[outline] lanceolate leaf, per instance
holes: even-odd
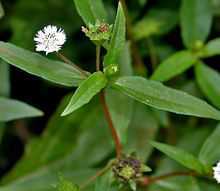
[[[204,171],[204,167],[202,163],[195,157],[191,154],[183,150],[176,147],[161,143],[155,142],[151,142],[152,145],[159,150],[165,154],[169,157],[186,167],[190,169],[194,170],[200,173],[203,173]]]
[[[196,44],[202,42],[204,42],[209,34],[212,22],[212,14],[211,1],[209,0],[183,0],[182,3],[181,10],[180,15],[181,13],[181,26],[183,42],[187,48],[195,48]]]
[[[204,164],[209,166],[210,167],[214,165],[220,158],[220,149],[217,148],[219,144],[220,136],[220,125],[218,125],[216,129],[214,131],[207,139],[201,149],[199,156],[199,158]]]
[[[3,42],[0,42],[0,58],[1,58],[8,63],[25,71],[29,73],[40,77],[53,82],[59,84],[67,86],[77,86],[85,77],[79,71],[75,69],[71,66],[65,63],[57,61],[50,60],[40,55],[18,47],[12,44]]]
[[[0,98],[0,123],[1,121],[5,122],[21,118],[33,117],[42,116],[43,114],[41,111],[33,107],[21,102],[14,100],[1,97]]]
[[[101,21],[105,21],[107,20],[107,16],[106,11],[103,4],[102,0],[74,0],[75,5],[77,10],[79,14],[82,18],[86,25],[93,24],[98,20]]]
[[[220,120],[220,112],[215,109],[204,101],[203,101],[184,92],[170,88],[165,86],[159,82],[152,81],[145,79],[141,77],[121,77],[117,79],[113,85],[120,91],[142,103],[154,107],[158,109],[164,110],[180,114],[190,115],[194,116],[210,118],[216,119]]]
[[[195,68],[196,74],[196,79],[200,88],[205,95],[213,104],[219,108],[220,108],[220,85],[219,87],[220,79],[220,74],[216,71],[207,66],[202,63],[200,63],[196,65],[196,70]]]
[[[187,51],[181,51],[179,52],[178,52],[173,55],[160,64],[159,66],[151,78],[153,80],[162,81],[160,82],[166,81],[177,75],[181,74],[182,73],[193,65],[197,60],[195,56],[193,56],[191,52]]]
[[[69,103],[63,112],[62,115],[63,116],[67,115],[73,112],[79,108],[86,104],[98,93],[106,86],[107,82],[107,80],[105,76],[102,72],[95,72],[95,73],[90,76],[90,77],[80,84],[80,85],[74,94]]]
[[[121,3],[119,3],[117,14],[113,30],[112,39],[111,37],[110,43],[107,50],[107,53],[104,59],[104,65],[105,67],[112,64],[117,64],[117,60],[119,57],[119,56],[125,45],[125,40],[126,26],[126,22],[125,17]]]

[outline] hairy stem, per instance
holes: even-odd
[[[121,145],[119,137],[113,123],[110,112],[108,106],[106,102],[105,93],[103,90],[100,94],[100,100],[103,110],[107,123],[112,135],[112,137],[114,141],[116,149],[117,158],[120,158],[122,149],[122,145]],[[99,71],[100,69],[100,58],[101,48],[102,47],[98,46],[96,48],[96,70]]]
[[[148,185],[159,181],[162,180],[169,178],[175,177],[178,176],[197,176],[197,174],[193,171],[189,171],[191,172],[172,172],[164,175],[152,177],[145,177],[142,179],[140,184],[143,186],[148,186]]]
[[[100,71],[100,56],[101,50],[101,46],[97,45],[96,48],[96,71]]]
[[[103,90],[100,94],[100,99],[103,109],[105,117],[108,123],[109,128],[111,132],[115,145],[116,149],[117,158],[120,158],[122,150],[122,145],[121,145],[119,137],[115,128],[114,127],[112,119],[106,102],[105,95],[104,91]]]
[[[70,60],[62,54],[58,52],[55,54],[62,60],[66,63],[72,66],[77,70],[84,76],[88,76],[88,74],[78,66],[75,64]]]

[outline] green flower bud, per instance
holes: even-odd
[[[101,22],[97,20],[95,24],[89,24],[87,29],[83,25],[81,29],[83,33],[84,32],[87,37],[97,45],[101,45],[106,41],[110,40],[112,32],[112,25],[106,24],[108,23]]]

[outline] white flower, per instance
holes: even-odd
[[[214,173],[214,178],[216,179],[219,184],[220,182],[220,163],[219,161],[216,167],[213,167]]]
[[[65,43],[66,39],[66,35],[63,29],[59,28],[59,30],[56,26],[48,25],[49,26],[45,26],[42,30],[38,31],[34,39],[34,40],[36,43],[36,51],[45,51],[46,53],[47,54],[53,52],[58,52],[61,48],[64,43]]]

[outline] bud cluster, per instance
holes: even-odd
[[[112,169],[115,177],[120,182],[123,184],[127,184],[128,183],[134,191],[136,188],[136,182],[142,177],[144,172],[150,171],[150,169],[148,167],[141,163],[141,161],[133,156],[124,156],[121,158],[116,160],[114,164]]]
[[[107,24],[109,23],[101,22],[97,20],[95,24],[90,24],[89,23],[88,28],[83,26],[82,27],[81,29],[90,40],[94,42],[94,43],[99,45],[105,42],[106,41],[110,40],[111,35],[112,31],[112,25]]]

